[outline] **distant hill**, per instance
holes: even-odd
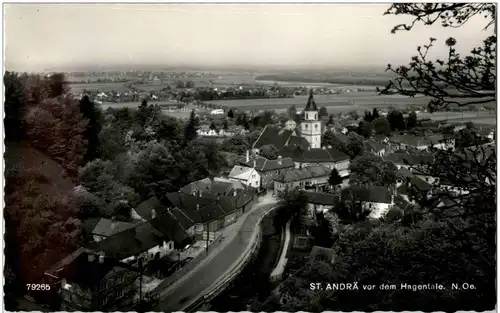
[[[300,82],[309,83],[320,83],[343,84],[348,84],[366,86],[385,86],[392,76],[387,75],[371,75],[368,73],[364,74],[360,73],[352,76],[343,73],[339,75],[325,75],[317,74],[319,75],[303,74],[278,74],[262,75],[255,77],[255,80],[268,81]]]

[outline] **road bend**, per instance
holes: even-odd
[[[214,251],[215,254],[208,256],[206,261],[182,278],[176,283],[174,288],[165,293],[153,311],[174,312],[180,310],[187,304],[200,297],[205,290],[221,279],[234,264],[245,252],[255,238],[253,235],[254,231],[258,231],[256,224],[263,215],[277,205],[276,201],[270,201],[266,199],[268,201],[259,201],[246,216],[242,216],[244,219],[239,229],[235,229],[235,234],[230,237],[226,237],[227,244],[218,251]]]

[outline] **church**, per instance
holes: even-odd
[[[311,90],[304,112],[304,120],[300,124],[300,131],[302,135],[298,136],[295,131],[289,128],[281,129],[271,125],[267,125],[252,146],[252,151],[255,155],[259,155],[260,148],[266,145],[274,145],[279,151],[279,155],[283,158],[291,158],[295,164],[295,168],[299,168],[322,165],[330,169],[336,168],[339,173],[342,177],[349,177],[349,156],[329,146],[323,146],[321,141],[322,133],[322,126],[319,117],[319,112],[314,98],[313,91]]]

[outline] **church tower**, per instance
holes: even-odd
[[[319,114],[313,95],[313,90],[311,89],[308,101],[305,109],[304,110],[305,120],[301,124],[301,136],[305,138],[309,143],[311,148],[321,148],[321,123],[318,116]]]

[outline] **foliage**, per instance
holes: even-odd
[[[260,148],[260,153],[259,151],[260,156],[261,156],[269,160],[276,160],[278,156],[279,152],[279,151],[275,146],[271,144],[272,145],[265,145]]]
[[[214,121],[212,121],[209,127],[210,130],[215,130],[216,131],[217,130],[217,126],[215,125]]]
[[[26,79],[26,75],[22,76],[17,73],[7,71],[4,76],[5,99],[4,106],[5,117],[4,120],[4,125],[6,141],[17,141],[24,138],[25,132],[23,122],[23,113],[25,100],[24,97],[24,80]]]
[[[320,106],[319,112],[318,114],[319,118],[326,117],[328,116],[328,111],[326,107],[322,106],[321,108]]]
[[[333,186],[334,187],[342,183],[344,181],[335,167],[331,172],[328,181],[329,185]]]
[[[376,118],[380,117],[380,114],[379,114],[377,109],[375,108],[373,108],[372,115],[373,120],[378,119]]]
[[[358,128],[357,133],[365,138],[370,138],[373,132],[373,127],[372,123],[364,121],[361,121],[358,126]]]
[[[232,119],[233,117],[234,119],[234,113],[232,109],[231,108],[228,112],[227,117]]]
[[[428,59],[428,53],[435,44],[436,38],[430,38],[429,43],[417,49],[418,55],[413,57],[410,65],[394,68],[389,64],[387,70],[395,74],[396,78],[388,83],[381,93],[386,94],[392,94],[397,93],[410,96],[423,95],[432,97],[427,106],[431,112],[443,109],[451,105],[463,106],[494,102],[496,98],[495,92],[496,82],[496,35],[492,34],[485,39],[482,46],[474,48],[469,55],[463,57],[458,54],[455,47],[458,43],[454,38],[447,39],[445,43],[448,47],[448,59],[432,61]],[[431,25],[441,19],[443,27],[459,27],[466,23],[470,18],[476,15],[483,15],[488,21],[486,28],[494,24],[496,8],[495,4],[471,4],[467,3],[455,4],[439,4],[398,4],[392,5],[385,14],[400,15],[411,15],[414,19],[410,25],[401,24],[394,27],[393,32],[403,29],[410,31],[417,22],[422,21],[427,25]]]
[[[400,111],[396,110],[392,110],[388,113],[387,117],[387,121],[388,119],[391,129],[392,130],[403,130],[406,128],[405,121],[403,115]]]
[[[348,135],[347,143],[345,153],[350,156],[351,160],[362,154],[364,150],[364,144],[363,137],[360,136],[352,132],[351,131]]]
[[[65,168],[69,176],[75,178],[78,173],[78,166],[82,163],[84,154],[86,150],[86,142],[84,139],[84,135],[88,121],[84,119],[79,110],[78,102],[67,95],[58,95],[54,98],[46,98],[45,100],[43,95],[38,94],[39,90],[35,90],[27,89],[27,94],[33,96],[28,98],[29,104],[26,109],[26,113],[24,117],[24,122],[26,126],[26,135],[35,147],[43,151],[48,155],[59,163]],[[37,98],[42,100],[37,103],[32,102]],[[29,88],[39,88],[30,84]],[[53,87],[56,91],[61,88]]]
[[[199,120],[194,110],[192,111],[191,112],[190,117],[185,127],[184,132],[184,138],[186,143],[196,138],[197,136],[197,132],[199,124]]]
[[[374,119],[371,112],[370,111],[366,111],[365,110],[364,115],[363,121],[368,122],[372,122]]]
[[[386,135],[386,136],[390,135],[391,131],[391,126],[389,122],[386,117],[379,117],[373,120],[373,127],[376,133],[380,135]]]
[[[99,134],[102,128],[103,118],[101,109],[97,106],[95,102],[90,101],[89,97],[86,94],[80,101],[79,105],[80,111],[84,118],[88,120],[88,124],[84,133],[84,137],[87,142],[87,151],[86,151],[83,159],[84,163],[91,161],[99,157]]]
[[[293,105],[287,109],[287,113],[289,118],[292,119],[294,119],[295,118],[297,114],[297,110],[295,105]]]
[[[417,124],[417,115],[415,111],[411,111],[408,117],[406,122],[408,130],[409,129],[414,128]]]
[[[389,186],[396,182],[397,167],[391,161],[385,161],[379,156],[369,153],[365,153],[351,161],[349,170],[351,174],[349,182],[353,185]]]

